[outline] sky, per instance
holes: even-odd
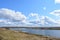
[[[43,26],[60,26],[60,18],[59,20],[60,16],[60,0],[1,0],[0,3],[0,26],[35,26],[33,27],[37,26],[41,27],[40,26],[42,27]]]

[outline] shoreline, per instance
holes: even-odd
[[[20,31],[10,30],[4,28],[0,28],[0,39],[3,40],[3,39],[6,40],[60,40],[60,39],[59,39],[52,37],[44,36],[42,35],[32,34]]]
[[[15,31],[14,29],[15,32],[24,33],[30,35],[40,36],[44,38],[55,39],[59,40],[58,39],[60,40],[60,38],[49,36],[42,35],[30,33],[19,31]]]

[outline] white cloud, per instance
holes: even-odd
[[[36,24],[38,24],[40,20],[39,17],[38,13],[30,13],[28,17],[27,18],[27,22],[28,20],[27,24],[30,25],[34,25],[37,26],[35,25],[39,26]]]
[[[30,13],[29,16],[26,17],[25,15],[20,12],[15,11],[10,9],[9,9],[4,8],[0,9],[0,25],[7,25],[11,26],[9,25],[18,26],[40,26],[51,25],[55,24],[53,25],[57,24],[60,24],[59,22],[47,16],[42,16],[37,13]],[[50,13],[50,14],[57,15],[55,16],[60,16],[60,10],[55,10]]]
[[[0,26],[4,26],[13,25],[14,23],[7,20],[1,20],[0,18]]]
[[[1,9],[0,10],[0,18],[9,19],[11,21],[22,21],[26,19],[26,16],[24,15],[20,12],[16,12],[16,11],[4,8],[3,8]]]
[[[18,11],[16,12],[17,11],[11,10],[11,9],[2,8],[0,9],[0,23],[1,25],[13,25],[14,26],[14,25],[22,25],[23,23],[26,23],[26,16],[20,12],[19,12]],[[4,20],[1,20],[1,19],[4,19]],[[2,23],[2,24],[1,23]]]
[[[30,18],[31,20],[33,20],[33,21],[35,20],[38,21],[38,20],[41,20],[39,19],[40,15],[38,13],[30,13],[28,18]],[[30,18],[30,17],[32,17]],[[31,18],[32,18],[32,19]]]
[[[36,13],[31,13],[28,15],[33,16],[38,16],[38,14]]]
[[[56,5],[57,3],[60,4],[60,0],[55,0]]]
[[[56,16],[60,16],[60,10],[55,10],[51,12],[49,13]]]
[[[36,13],[32,13],[30,14],[30,17],[32,17],[30,18],[31,20],[28,21],[33,24],[36,24],[41,26],[42,25],[43,26],[47,25],[47,26],[50,25],[51,26],[51,25],[57,25],[58,24],[57,21],[47,16],[40,16],[39,14]],[[32,19],[31,18],[32,18]]]
[[[45,25],[43,26],[47,25],[47,26],[51,24],[54,24],[54,26],[57,22],[53,19],[47,16],[41,16],[41,20],[40,18],[41,21],[40,21],[42,25]]]

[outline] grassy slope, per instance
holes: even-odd
[[[56,40],[56,39],[51,39],[51,38],[46,39],[47,37],[44,37],[44,36],[38,36],[39,35],[27,34],[27,33],[23,33],[23,32],[12,31],[12,30],[2,29],[0,28],[0,40],[49,40],[50,39],[50,40]],[[58,39],[57,40],[58,40]]]

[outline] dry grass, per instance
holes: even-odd
[[[30,34],[22,32],[15,31],[9,30],[2,28],[4,29],[0,28],[0,40],[60,40],[60,39],[50,38],[49,36],[49,38],[41,35],[41,36],[33,34]]]

